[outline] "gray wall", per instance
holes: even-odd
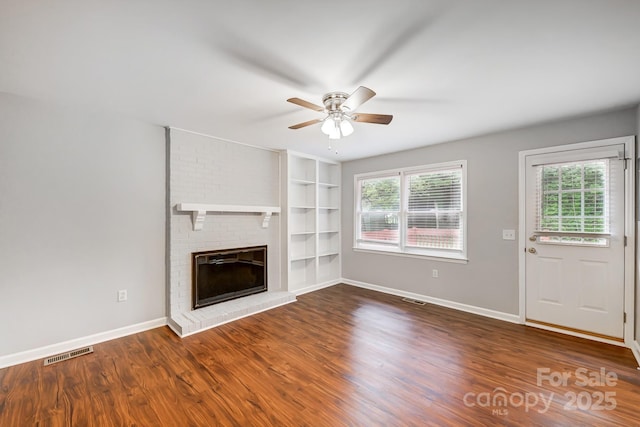
[[[0,93],[0,356],[33,349],[164,317],[165,313],[165,197],[165,149],[163,128],[128,119],[96,112],[87,112],[43,103]],[[128,302],[118,303],[116,296],[119,289],[128,289]]]
[[[636,285],[635,294],[636,300],[635,309],[636,307],[635,316],[635,336],[636,342],[640,343],[640,281],[638,275],[636,277]],[[638,226],[636,230],[636,270],[640,269],[640,250],[638,250],[640,237],[638,231],[640,228],[640,222],[638,222]],[[638,106],[637,111],[636,156],[640,159],[640,153],[638,153],[638,139],[640,136],[640,106]],[[640,197],[636,196],[636,212],[640,212]],[[636,195],[640,194],[640,189],[639,180],[636,180]],[[636,169],[636,177],[640,176],[640,170]],[[640,216],[635,220],[640,221]]]
[[[636,107],[619,111],[545,124],[504,132],[344,163],[342,171],[343,180],[342,219],[343,241],[343,278],[349,279],[512,314],[518,314],[518,241],[502,241],[502,229],[518,229],[518,153],[523,150],[621,136],[633,135],[638,131]],[[358,252],[353,251],[354,174],[389,169],[457,160],[468,160],[468,264],[457,264],[440,261]],[[431,270],[439,269],[439,278],[431,278]]]

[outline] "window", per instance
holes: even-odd
[[[601,159],[539,166],[537,172],[537,203],[536,228],[539,234],[539,243],[568,244],[598,246],[608,246],[609,224],[609,159]]]
[[[356,210],[355,249],[386,251],[405,254],[461,259],[466,259],[465,237],[466,217],[464,207],[466,179],[466,161],[459,161],[449,163],[359,175],[355,177]]]

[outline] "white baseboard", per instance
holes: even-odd
[[[333,280],[325,282],[315,285],[299,289],[290,291],[291,292],[295,294],[296,296],[300,295],[319,290],[325,288],[333,286],[343,282],[343,280],[341,279],[335,279],[337,280]]]
[[[410,298],[453,309],[513,323],[522,324],[519,315],[506,313],[484,308],[432,297],[414,293],[367,283],[343,278],[341,282],[350,285],[372,290],[403,297]]]
[[[160,318],[92,335],[34,349],[4,356],[0,356],[0,369],[3,368],[44,358],[76,349],[82,347],[92,345],[144,331],[167,325],[167,317]]]
[[[632,341],[632,343],[630,347],[633,353],[637,363],[639,367],[637,368],[640,369],[640,343],[637,341]]]

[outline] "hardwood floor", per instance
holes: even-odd
[[[323,426],[500,425],[638,425],[640,402],[640,375],[630,350],[485,318],[432,305],[419,306],[404,302],[397,297],[343,285],[300,296],[298,302],[212,329],[181,340],[165,327],[96,345],[95,353],[45,367],[40,360],[0,370],[0,426]],[[552,382],[565,374],[566,384]],[[582,379],[589,379],[592,383],[581,386]]]

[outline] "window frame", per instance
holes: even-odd
[[[353,219],[354,223],[353,242],[354,251],[377,253],[430,259],[453,262],[467,263],[467,231],[468,227],[467,216],[467,160],[458,160],[433,164],[364,173],[354,174],[354,210]],[[409,215],[409,203],[408,175],[457,169],[461,168],[461,196],[462,250],[451,249],[418,248],[407,245],[407,223]],[[361,189],[359,184],[361,180],[368,179],[385,178],[399,175],[400,183],[400,210],[398,216],[398,243],[379,243],[368,241],[363,241],[360,237],[361,230],[360,221],[362,216],[361,205]]]

